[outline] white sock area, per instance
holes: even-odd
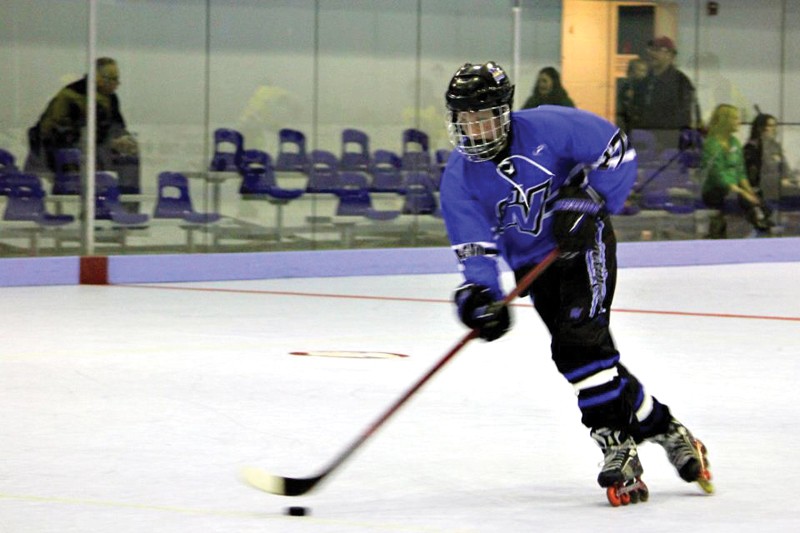
[[[640,422],[644,421],[652,413],[653,407],[653,401],[651,396],[647,392],[643,391],[644,397],[641,405],[635,414],[636,418]]]
[[[611,381],[618,376],[618,371],[616,367],[614,367],[596,373],[574,384],[573,385],[576,395],[577,395],[583,390],[602,385]]]

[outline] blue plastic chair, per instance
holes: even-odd
[[[15,158],[11,153],[3,149],[0,149],[0,175],[18,171]]]
[[[420,130],[412,128],[402,131],[402,144],[401,165],[403,170],[408,171],[429,171],[431,166],[431,158],[429,150],[429,138],[427,134]]]
[[[120,202],[120,194],[117,181],[111,173],[103,172],[97,172],[95,175],[95,219],[100,220],[110,220],[123,226],[141,226],[149,220],[148,214],[128,213]]]
[[[279,144],[278,153],[275,165],[276,171],[291,172],[307,172],[309,163],[308,156],[306,149],[306,137],[301,131],[285,128],[279,131]]]
[[[427,172],[412,172],[407,174],[404,182],[405,192],[405,199],[402,210],[403,214],[438,214],[438,202],[435,195],[435,184],[430,176]]]
[[[6,176],[19,172],[16,166],[15,157],[8,151],[0,149],[0,195],[7,195],[7,188],[5,181]]]
[[[343,216],[365,216],[368,210],[372,208],[372,204],[368,188],[368,181],[366,177],[360,174],[349,172],[343,172],[339,177],[339,188],[337,191],[338,203],[336,211],[336,215]]]
[[[371,176],[371,182],[369,188],[370,192],[393,192],[398,193],[403,191],[403,179],[401,169],[401,161],[399,155],[387,150],[377,150],[373,155],[368,172]]]
[[[300,197],[305,193],[305,189],[284,189],[278,186],[271,159],[268,153],[260,150],[251,149],[243,151],[240,171],[242,175],[242,180],[239,191],[241,195],[252,198],[265,195],[269,196],[278,200],[290,200]]]
[[[200,213],[195,211],[190,194],[188,178],[184,175],[176,172],[161,172],[158,177],[158,194],[153,218],[172,219],[181,219],[191,223],[208,224],[218,221],[222,216],[218,213]]]
[[[325,150],[313,150],[310,156],[308,170],[308,179],[306,191],[312,193],[335,193],[339,187],[338,174],[338,160],[333,153]]]
[[[47,212],[44,199],[46,195],[40,179],[36,175],[20,173],[12,173],[4,176],[2,187],[3,192],[7,197],[6,207],[3,216],[3,220],[14,221],[32,221],[44,226],[61,226],[74,221],[74,217],[70,215],[54,215]]]
[[[340,169],[344,171],[368,171],[370,162],[369,136],[361,130],[353,129],[345,129],[342,133],[342,141],[340,161]]]
[[[641,192],[640,205],[642,209],[655,210],[664,210],[673,214],[687,214],[692,213],[696,210],[700,195],[699,187],[690,180],[687,170],[680,166],[668,166],[660,169],[658,174],[643,185]],[[671,191],[678,190],[683,191],[683,195],[677,195]]]
[[[213,171],[237,171],[239,166],[241,155],[244,149],[244,139],[242,134],[238,131],[234,129],[224,128],[219,128],[214,131],[214,152],[209,169]]]
[[[339,189],[337,193],[339,201],[337,206],[336,215],[341,216],[362,216],[374,220],[390,220],[400,216],[401,212],[397,210],[378,210],[374,209],[368,185],[367,177],[361,173],[351,172],[345,172],[340,174],[339,179]]]

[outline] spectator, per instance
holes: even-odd
[[[642,83],[648,74],[648,66],[646,61],[638,57],[629,61],[625,78],[621,80],[621,83],[618,91],[616,115],[617,115],[617,125],[629,134],[633,126],[640,120],[641,106],[641,97]]]
[[[692,117],[693,111],[696,106],[695,90],[688,77],[674,66],[677,50],[673,41],[668,37],[663,36],[650,41],[648,48],[649,75],[642,81],[641,102],[641,114],[633,125],[634,128],[652,130],[658,139],[660,148],[677,148],[679,133],[682,128],[695,126]]]
[[[767,114],[758,114],[751,124],[750,137],[743,150],[748,179],[751,186],[761,200],[774,201],[779,199],[781,188],[797,186],[797,182],[784,156],[782,146],[777,140],[777,120],[774,116]]]
[[[737,195],[741,206],[745,209],[747,218],[758,233],[769,232],[770,226],[765,206],[748,181],[741,142],[734,135],[739,126],[739,110],[730,104],[719,104],[711,115],[708,135],[704,144],[702,166],[706,174],[702,187],[703,202],[710,208],[718,211],[711,219],[708,237],[714,239],[727,238],[727,222],[725,218],[725,199],[731,191]]]
[[[522,108],[534,108],[543,105],[555,105],[569,107],[575,107],[574,103],[568,95],[562,84],[559,72],[553,67],[545,67],[539,71],[534,89],[532,93],[525,102]]]
[[[136,140],[126,129],[126,124],[120,110],[119,98],[115,93],[120,84],[119,67],[114,59],[103,57],[96,60],[96,149],[98,170],[117,171],[121,193],[138,193],[140,189],[139,176],[138,146]],[[57,150],[67,148],[83,148],[82,131],[86,125],[87,89],[87,76],[62,88],[51,100],[37,123],[28,131],[30,151],[26,165],[26,171],[55,170],[55,155]]]

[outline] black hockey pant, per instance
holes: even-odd
[[[669,409],[647,393],[636,377],[623,366],[609,330],[610,311],[616,283],[616,242],[610,221],[607,217],[599,225],[595,244],[591,250],[577,257],[555,261],[531,286],[531,295],[534,307],[550,331],[552,357],[559,371],[575,388],[583,424],[591,428],[607,427],[624,430],[638,442],[666,430],[670,417]]]

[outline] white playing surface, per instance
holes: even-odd
[[[65,287],[0,288],[0,533],[318,532],[557,532],[794,531],[800,523],[797,496],[800,492],[800,392],[800,287],[797,263],[620,270],[612,327],[624,364],[708,446],[717,493],[711,497],[677,478],[661,449],[651,443],[640,448],[651,501],[626,508],[610,508],[595,481],[601,454],[581,423],[572,390],[554,370],[545,329],[524,300],[515,307],[515,330],[495,343],[472,342],[330,479],[306,497],[288,498],[258,492],[238,480],[239,469],[250,464],[278,474],[304,477],[317,473],[463,335],[449,300],[459,275],[333,278],[160,285],[155,287]],[[408,358],[297,357],[289,352],[323,350],[401,353]],[[311,507],[310,517],[287,517],[281,512],[291,504]],[[268,291],[309,292],[315,296],[272,294]],[[341,298],[336,295],[386,296],[382,299]]]

